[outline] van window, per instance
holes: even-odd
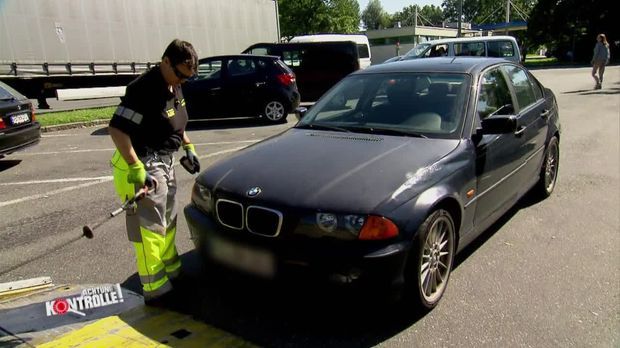
[[[484,42],[465,42],[463,43],[455,43],[454,48],[455,56],[485,56],[485,47]]]
[[[512,42],[508,41],[487,41],[488,57],[513,57],[515,51]]]
[[[368,45],[362,44],[358,44],[357,46],[359,59],[360,58],[369,58],[370,56]]]
[[[282,55],[281,57],[284,63],[289,66],[292,67],[296,67],[301,65],[301,58],[303,55],[303,51],[293,50],[291,51],[282,51]]]

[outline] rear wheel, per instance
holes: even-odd
[[[455,251],[455,229],[453,219],[448,211],[442,209],[438,209],[428,216],[418,230],[410,256],[407,271],[407,282],[406,299],[418,308],[428,310],[433,308],[438,304],[444,293],[447,286],[453,263]]]
[[[272,100],[265,103],[263,110],[263,115],[269,123],[280,123],[285,121],[287,116],[284,104],[278,100]]]
[[[554,189],[556,184],[559,166],[559,143],[557,137],[554,136],[550,141],[545,152],[545,156],[541,167],[539,180],[535,188],[535,193],[544,199],[550,196]]]

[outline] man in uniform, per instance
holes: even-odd
[[[180,275],[181,263],[175,244],[177,214],[176,199],[176,182],[173,153],[182,145],[187,154],[182,160],[184,168],[193,174],[201,169],[194,147],[185,131],[188,118],[185,104],[180,85],[197,72],[197,56],[191,43],[175,39],[167,46],[160,63],[130,83],[109,124],[109,133],[117,148],[111,160],[116,191],[123,202],[129,199],[139,192],[148,191],[132,209],[126,211],[126,224],[128,236],[135,249],[138,271],[146,304],[158,304],[172,289],[171,281]]]

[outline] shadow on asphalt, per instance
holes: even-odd
[[[21,160],[2,160],[1,156],[0,159],[0,172],[4,171],[16,166],[20,163],[21,163]]]
[[[207,272],[197,253],[192,251],[181,256],[186,280],[175,288],[172,302],[166,308],[189,315],[195,319],[259,346],[279,347],[370,347],[379,344],[405,330],[419,320],[423,314],[405,311],[402,305],[383,303],[377,295],[366,299],[353,297],[349,294],[332,292],[323,286],[310,284],[268,282],[249,278],[223,270]],[[141,293],[139,277],[135,274],[122,283],[123,287]],[[149,332],[141,332],[148,337]]]
[[[620,94],[620,87],[606,88],[605,87],[601,89],[585,89],[572,91],[562,92],[562,94],[569,94],[590,95],[607,95]]]
[[[90,134],[93,136],[108,136],[109,134],[107,125],[103,127],[97,129]]]

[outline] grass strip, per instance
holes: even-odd
[[[116,107],[115,105],[111,107],[106,107],[86,109],[67,111],[52,112],[37,114],[36,117],[38,122],[43,126],[48,126],[80,122],[85,122],[97,120],[110,119]]]

